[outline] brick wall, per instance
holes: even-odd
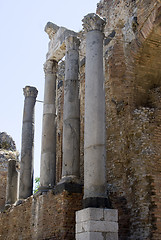
[[[161,10],[159,1],[129,1],[105,0],[99,3],[97,11],[102,17],[106,17],[107,23],[105,29],[104,56],[105,56],[105,78],[106,100],[106,118],[107,140],[107,175],[109,192],[113,207],[119,208],[119,239],[136,239],[140,240],[145,239],[161,239],[161,232],[160,179],[161,166],[160,161],[161,152],[160,143],[161,123],[160,119],[161,83],[161,63],[160,59],[161,45],[161,29],[159,25]]]
[[[161,63],[160,59],[161,45],[161,30],[160,26],[161,18],[161,10],[159,1],[152,0],[138,1],[103,0],[98,4],[97,11],[99,15],[106,18],[104,49],[105,86],[106,98],[106,125],[107,137],[106,141],[108,190],[113,207],[119,209],[119,239],[136,239],[140,240],[147,239],[153,239],[157,240],[161,238],[161,222],[160,218],[161,214],[160,197],[160,178],[161,164],[160,166],[161,146],[160,138],[161,132],[160,102],[161,100]],[[81,31],[78,36],[81,38],[80,55],[80,89],[81,117],[80,154],[81,164],[80,168],[82,183],[83,181],[84,134],[84,104],[85,82],[85,39],[84,35]],[[59,150],[59,161],[63,158]],[[60,109],[64,109],[61,104]]]
[[[81,209],[82,195],[78,193],[73,193],[69,194],[66,190],[61,193],[56,195],[51,191],[44,195],[34,196],[27,199],[21,204],[6,211],[7,212],[0,213],[0,240],[6,240],[10,239],[15,240],[20,239],[27,240],[31,239],[36,240],[45,240],[49,239],[58,240],[75,240],[75,211]]]

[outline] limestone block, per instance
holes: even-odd
[[[89,240],[118,240],[118,234],[116,233],[108,233],[92,232],[83,232],[85,233],[80,233],[76,234],[76,240],[86,240],[84,239]]]
[[[96,208],[87,208],[76,212],[76,222],[78,223],[91,220],[95,220],[99,221],[100,219],[100,221],[104,219],[104,213],[103,215],[104,209]]]
[[[114,222],[118,222],[118,210],[116,209],[104,209],[104,219],[105,221]]]
[[[116,209],[110,209],[94,208],[87,208],[76,212],[76,222],[79,223],[81,222],[93,220],[98,221],[102,221],[117,222],[118,220],[118,210]]]
[[[90,240],[118,240],[118,211],[115,209],[92,208],[91,208],[87,208],[76,212],[76,240],[85,240],[83,239]]]
[[[87,232],[108,232],[115,233],[113,232],[117,233],[118,231],[118,223],[114,222],[102,221],[96,221],[92,220],[90,221],[86,221],[79,223],[76,224],[76,233]]]

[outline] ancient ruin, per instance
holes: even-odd
[[[34,129],[34,110],[36,99],[38,92],[36,88],[34,87],[27,86],[23,89],[25,98],[24,105],[23,119],[22,132],[22,140],[21,153],[21,157],[20,176],[19,199],[25,199],[33,194],[33,172],[34,164],[33,159]]]
[[[161,168],[160,160],[161,154],[161,61],[160,57],[161,49],[161,0],[102,0],[98,3],[96,13],[87,14],[83,19],[83,30],[77,33],[49,22],[44,29],[49,37],[49,47],[45,65],[44,63],[45,79],[42,142],[40,184],[37,194],[32,195],[32,167],[27,170],[23,166],[23,160],[20,164],[20,184],[29,185],[30,191],[21,197],[23,201],[17,201],[17,168],[18,164],[16,158],[9,161],[5,157],[0,163],[0,187],[1,191],[0,208],[0,239],[33,239],[80,240],[84,239],[109,240],[161,240],[161,206],[160,202]],[[24,164],[32,166],[32,152],[31,147]],[[30,109],[30,119],[32,123],[33,109],[37,95],[36,91]],[[22,143],[27,147],[28,137],[24,136]],[[27,183],[22,180],[22,172],[26,175]],[[8,171],[8,184],[6,181]],[[14,187],[10,187],[13,182]]]

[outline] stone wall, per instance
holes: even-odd
[[[31,239],[36,240],[50,239],[57,240],[75,240],[75,211],[82,208],[81,204],[82,200],[82,194],[78,193],[68,193],[67,191],[63,191],[62,193],[54,195],[52,191],[51,191],[46,194],[35,196],[30,197],[21,204],[6,211],[0,214],[0,239],[6,240],[10,239],[15,240],[20,239],[27,240]]]
[[[154,239],[156,240],[161,238],[161,207],[159,201],[160,197],[160,176],[161,166],[160,162],[161,150],[160,146],[161,126],[161,67],[160,54],[161,46],[160,37],[161,31],[160,24],[161,4],[157,1],[140,1],[130,0],[126,1],[112,0],[101,0],[97,7],[97,13],[101,16],[106,18],[107,23],[105,27],[104,54],[105,83],[106,99],[106,123],[107,137],[106,141],[107,145],[106,149],[107,153],[107,169],[108,189],[112,206],[119,210],[119,239]],[[81,181],[83,182],[84,134],[84,104],[85,82],[85,41],[83,32],[79,32],[79,36],[81,40],[80,51],[80,82],[81,124],[80,128],[81,138],[80,152],[81,162]],[[59,113],[59,120],[62,121],[63,109],[63,93],[59,93],[58,103]],[[57,175],[61,175],[61,160],[62,162],[61,139],[58,145],[59,167]],[[59,122],[59,135],[62,136],[62,126]]]
[[[120,239],[159,239],[161,234],[160,220],[161,210],[158,199],[160,198],[160,158],[161,152],[160,144],[161,124],[160,119],[161,85],[160,36],[161,30],[159,25],[160,21],[160,3],[157,1],[129,1],[105,0],[98,3],[97,13],[106,19],[107,23],[105,29],[104,54],[105,78],[106,102],[107,155],[107,173],[109,193],[113,208],[119,209],[119,231]],[[84,131],[84,104],[85,82],[85,42],[83,33],[81,31],[78,36],[81,38],[80,55],[80,76],[81,126],[81,179],[83,183]],[[62,155],[59,155],[59,160],[61,160]],[[58,107],[62,109],[64,106]]]
[[[160,197],[160,176],[161,166],[160,162],[161,150],[160,146],[161,122],[160,113],[161,91],[161,63],[159,55],[161,48],[161,28],[159,27],[161,10],[159,1],[131,1],[103,0],[98,5],[97,13],[106,18],[104,49],[105,71],[106,109],[107,151],[107,175],[109,192],[113,207],[119,209],[119,231],[120,239],[161,239],[161,223],[160,219],[161,213],[161,207],[159,201]]]
[[[7,172],[8,160],[11,159],[17,159],[18,157],[18,153],[16,152],[16,148],[15,144],[13,140],[10,136],[3,132],[1,132],[0,135],[0,210],[1,212],[4,208],[6,199],[6,194],[7,176]]]

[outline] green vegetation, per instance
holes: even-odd
[[[35,179],[35,183],[34,194],[37,192],[40,185],[40,177],[36,177]]]

